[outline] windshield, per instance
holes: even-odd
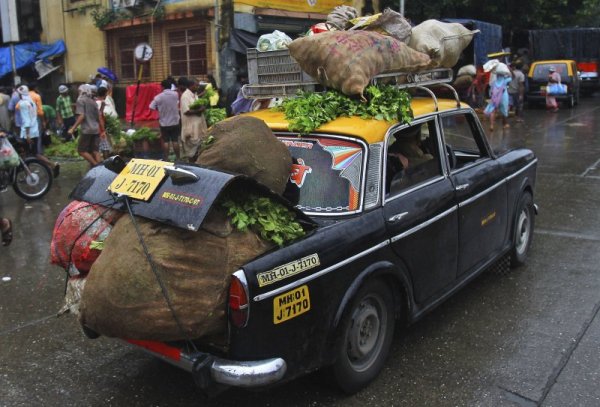
[[[557,73],[559,73],[561,77],[561,82],[570,82],[570,79],[568,75],[567,64],[563,63],[550,63],[546,64],[537,64],[534,69],[533,75],[533,79],[539,81],[548,81],[549,72],[550,67],[554,67]]]
[[[295,161],[290,177],[289,187],[295,191],[291,194],[298,197],[297,207],[307,213],[328,215],[350,213],[360,209],[361,195],[360,196],[364,154],[364,148],[362,144],[347,140],[318,136],[320,137],[296,138],[279,137],[281,141],[287,145]]]

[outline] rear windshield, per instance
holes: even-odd
[[[547,64],[537,64],[534,69],[533,75],[533,79],[539,81],[547,81],[548,77],[550,73],[549,71],[550,67],[554,67],[556,71],[560,74],[561,78],[561,82],[569,82],[570,78],[568,74],[567,64],[563,63],[549,63]]]
[[[327,215],[342,214],[356,211],[360,209],[361,195],[361,187],[364,156],[364,148],[362,144],[352,141],[326,137],[292,138],[279,136],[280,140],[287,145],[295,161],[290,177],[286,194],[297,198],[297,207],[306,213]]]

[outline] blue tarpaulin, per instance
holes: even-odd
[[[480,30],[480,33],[475,35],[473,40],[474,44],[474,50],[475,54],[473,63],[477,66],[485,64],[488,60],[487,54],[498,52],[502,51],[502,26],[477,20],[469,19],[460,19],[449,18],[441,20],[450,23],[458,23],[463,25],[470,30]]]
[[[15,58],[16,68],[19,69],[33,64],[39,60],[43,60],[47,62],[54,57],[62,55],[66,52],[66,47],[63,40],[59,40],[51,44],[43,44],[39,42],[23,43],[14,45]],[[0,78],[12,72],[11,52],[9,47],[2,47],[0,50]]]

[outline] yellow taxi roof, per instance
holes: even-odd
[[[362,138],[369,144],[383,141],[389,128],[398,123],[397,121],[389,122],[381,120],[369,119],[363,119],[359,117],[340,117],[319,127],[315,132],[353,136]],[[274,131],[288,131],[288,122],[285,118],[283,112],[272,109],[265,109],[245,114],[262,120]],[[415,119],[434,112],[435,106],[432,98],[415,98],[411,100],[411,105]],[[438,99],[438,110],[441,111],[456,109],[456,100]],[[461,104],[463,108],[469,105]]]

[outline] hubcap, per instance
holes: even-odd
[[[360,371],[368,369],[377,358],[383,344],[384,334],[386,327],[385,321],[387,316],[381,314],[386,312],[379,298],[368,297],[364,299],[355,310],[352,320],[352,324],[348,331],[347,342],[348,346],[347,353],[349,360],[355,370]]]
[[[39,175],[33,172],[32,173],[26,176],[26,182],[29,186],[33,186],[38,184],[40,178]]]
[[[530,224],[529,219],[528,212],[525,207],[521,212],[518,219],[517,228],[517,234],[516,251],[520,254],[524,253],[526,249],[529,240],[530,230]]]

